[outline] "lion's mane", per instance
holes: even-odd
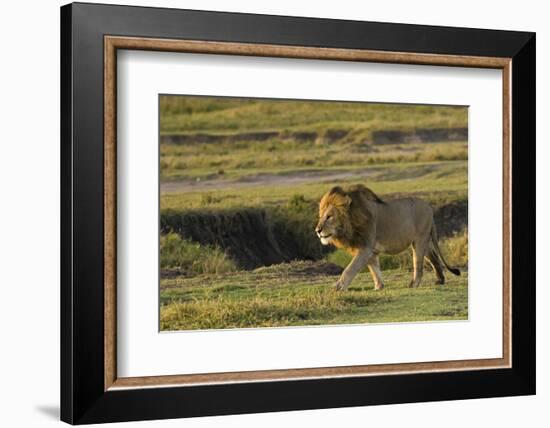
[[[338,235],[334,238],[333,243],[336,247],[344,249],[351,253],[355,253],[357,249],[365,244],[368,234],[368,222],[372,220],[372,203],[384,204],[385,202],[380,198],[370,189],[362,185],[358,184],[350,187],[345,190],[338,186],[334,187],[321,198],[319,209],[321,217],[330,205],[339,211],[338,219],[340,223],[338,229]]]

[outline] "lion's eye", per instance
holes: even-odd
[[[332,218],[332,215],[328,215],[327,217],[327,221],[328,220]]]

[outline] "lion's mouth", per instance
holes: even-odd
[[[329,245],[330,241],[331,243],[330,239],[332,236],[332,234],[329,234],[323,235],[319,233],[319,237],[322,245]]]
[[[318,235],[320,240],[323,245],[328,245],[332,236],[332,234],[326,234],[324,235],[320,233]]]

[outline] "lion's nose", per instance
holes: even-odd
[[[320,233],[322,229],[322,228],[318,226],[315,228],[315,232],[318,234],[320,234]]]

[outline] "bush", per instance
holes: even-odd
[[[463,231],[451,237],[444,240],[440,243],[440,247],[443,254],[447,261],[452,265],[463,266],[467,266],[468,262],[468,230],[466,227]]]
[[[307,200],[304,195],[300,194],[295,194],[290,197],[287,203],[287,208],[288,208],[296,212],[302,212],[306,211],[309,214],[311,206],[311,201]]]
[[[327,253],[328,249],[323,247],[320,242],[314,231],[317,220],[317,213],[318,207],[317,202],[306,198],[301,194],[295,194],[290,198],[286,204],[272,209],[269,213],[274,235],[282,246],[288,245],[302,259],[317,260],[323,257]]]
[[[399,254],[395,255],[380,255],[379,259],[380,265],[381,270],[390,270],[397,269],[409,271],[412,271],[413,267],[412,258],[412,251],[409,247],[408,249]]]
[[[171,232],[166,234],[162,234],[160,240],[160,263],[162,268],[179,268],[192,275],[208,273],[219,274],[237,270],[235,263],[219,248],[203,245],[182,239],[177,233]]]
[[[221,198],[215,196],[211,193],[203,193],[201,196],[201,205],[204,206],[215,204],[221,201]]]
[[[327,261],[328,261],[337,265],[343,268],[345,268],[350,262],[352,258],[352,256],[345,251],[340,249],[337,249],[329,254],[327,257]]]

